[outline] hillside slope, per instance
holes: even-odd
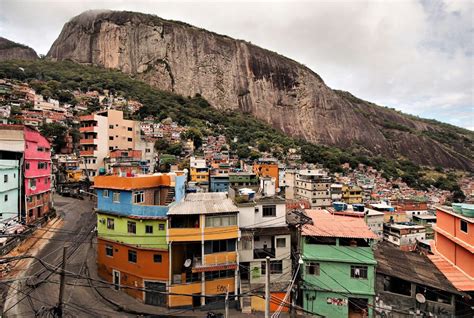
[[[47,55],[56,60],[67,60],[116,69],[131,74],[160,89],[174,92],[186,96],[202,95],[218,110],[238,110],[252,115],[291,136],[304,139],[311,142],[347,148],[358,148],[362,153],[377,154],[392,158],[407,158],[419,164],[473,170],[473,133],[456,127],[429,122],[360,100],[347,93],[330,89],[317,74],[308,68],[290,59],[243,41],[212,33],[180,22],[168,21],[152,15],[131,12],[103,11],[88,11],[67,22]],[[449,141],[443,136],[450,136]]]
[[[37,53],[31,48],[18,43],[14,42],[0,36],[0,61],[11,60],[15,59],[20,60],[33,60],[38,59]]]

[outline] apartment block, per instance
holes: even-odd
[[[306,199],[310,203],[312,208],[317,207],[326,207],[331,206],[332,202],[330,189],[331,183],[331,178],[324,172],[320,170],[301,170],[296,174],[295,183],[295,197],[300,198]]]

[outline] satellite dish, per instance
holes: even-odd
[[[423,294],[419,293],[417,293],[416,296],[417,303],[418,302],[422,304],[426,302],[425,296]]]
[[[186,261],[184,263],[184,267],[186,267],[187,268],[191,266],[192,260],[190,259],[186,259]]]

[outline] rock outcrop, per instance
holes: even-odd
[[[38,59],[38,56],[35,51],[31,48],[26,46],[9,40],[2,37],[0,37],[0,61],[17,59],[18,60],[31,60]]]
[[[220,35],[179,22],[165,20],[155,16],[130,12],[104,11],[88,11],[67,22],[48,54],[50,58],[90,64],[116,69],[131,74],[155,87],[187,96],[202,95],[218,110],[231,109],[249,113],[292,136],[306,139],[311,142],[344,147],[357,147],[367,152],[393,157],[404,157],[421,164],[469,169],[473,168],[472,143],[474,139],[472,132],[454,127],[457,132],[456,142],[451,145],[429,137],[429,132],[436,135],[444,133],[445,127],[360,100],[345,92],[334,91],[312,70],[290,59],[246,42]]]

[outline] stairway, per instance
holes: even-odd
[[[243,296],[242,299],[242,313],[249,314],[251,314],[252,311],[251,306],[251,296]],[[241,293],[244,294],[250,291],[250,284],[249,280],[244,280],[242,281],[241,282]]]
[[[169,188],[168,192],[165,199],[165,204],[163,205],[168,205],[173,202],[174,202],[175,194],[175,189],[173,188]]]

